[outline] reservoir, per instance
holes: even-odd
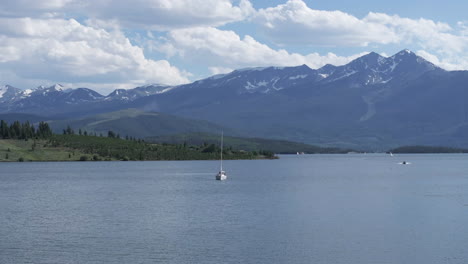
[[[219,169],[219,161],[94,162],[0,163],[0,264],[25,263],[252,263],[320,263],[347,264],[422,263],[427,264],[468,263],[468,155],[460,154],[424,155],[349,154],[345,155],[285,155],[276,160],[225,161],[223,166],[228,175],[227,181],[216,181],[215,176]]]

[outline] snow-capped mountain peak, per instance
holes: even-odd
[[[0,87],[0,97],[1,99],[6,92],[7,92],[8,88],[8,86],[6,85],[2,87]]]
[[[401,74],[406,72],[414,74],[414,78],[428,71],[438,69],[435,65],[418,56],[414,53],[408,50],[403,50],[390,57],[385,57],[373,52],[356,59],[346,65],[336,67],[332,65],[327,65],[319,69],[319,73],[324,77],[323,81],[329,83],[351,77],[354,79],[351,86],[371,85],[380,84],[385,84]],[[408,74],[406,78],[410,78]]]
[[[63,91],[64,89],[64,87],[60,84],[56,84],[50,87],[50,88],[57,91]]]
[[[66,88],[60,84],[55,84],[51,86],[46,86],[42,85],[38,86],[35,90],[34,88],[33,91],[62,91]]]
[[[6,102],[14,100],[20,96],[22,92],[21,89],[19,89],[9,85],[5,85],[0,87],[0,102]]]
[[[6,85],[0,88],[0,111],[31,111],[29,109],[57,109],[64,105],[78,105],[82,103],[91,104],[110,104],[115,105],[132,103],[142,97],[157,96],[165,93],[169,97],[174,93],[180,94],[192,91],[198,91],[197,97],[203,94],[207,99],[215,94],[222,94],[224,98],[241,94],[246,95],[284,93],[297,88],[298,93],[304,89],[309,91],[317,87],[359,87],[390,86],[415,79],[428,72],[439,68],[408,50],[403,50],[390,57],[385,57],[373,52],[356,59],[345,65],[337,66],[328,64],[318,69],[312,69],[305,65],[290,67],[267,67],[245,68],[225,74],[217,75],[188,84],[173,86],[167,86],[159,84],[149,84],[130,89],[116,89],[106,97],[88,88],[66,89],[60,84],[49,86],[40,86],[35,89],[22,90]]]

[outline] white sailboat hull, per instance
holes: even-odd
[[[216,180],[222,180],[220,181],[225,180],[227,179],[227,176],[224,171],[219,172],[216,176]]]

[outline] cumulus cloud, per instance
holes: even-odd
[[[133,45],[120,31],[109,32],[105,30],[85,26],[73,19],[68,20],[58,19],[4,18],[0,18],[0,70],[4,72],[8,71],[22,79],[43,79],[58,82],[123,83],[141,84],[151,82],[171,84],[178,84],[188,82],[187,74],[178,69],[165,60],[156,61],[146,58],[141,48]]]
[[[86,2],[86,9],[95,17],[101,19],[115,19],[125,26],[130,27],[147,28],[155,30],[164,30],[197,26],[219,26],[228,23],[243,20],[253,12],[254,10],[251,4],[248,0],[241,0],[239,5],[233,5],[230,0],[134,0],[131,4],[126,0],[117,0],[113,1],[99,0],[92,0]]]
[[[418,50],[416,53],[417,55],[422,57],[434,64],[446,70],[452,71],[459,70],[467,70],[468,68],[468,63],[467,56],[463,57],[464,56],[456,57],[438,56],[427,51],[423,50]]]
[[[56,16],[55,12],[61,12],[64,8],[73,6],[71,5],[77,2],[79,0],[47,0],[43,1],[31,0],[2,0],[0,7],[0,16],[11,17],[34,16],[34,17],[43,16]]]
[[[233,31],[227,31],[209,27],[201,27],[197,28],[174,30],[169,33],[165,43],[161,45],[157,45],[160,51],[165,53],[169,56],[178,56],[186,60],[191,61],[210,66],[215,72],[219,69],[224,68],[233,68],[259,66],[295,66],[305,64],[312,68],[317,68],[329,63],[337,65],[342,65],[364,54],[359,54],[347,57],[341,57],[331,53],[323,56],[317,53],[312,53],[307,55],[303,55],[296,53],[290,53],[283,49],[275,50],[268,46],[257,41],[252,37],[248,35],[242,38],[238,34]]]
[[[386,14],[378,13],[369,13],[364,19],[370,23],[376,23],[384,25],[396,32],[400,38],[399,44],[415,46],[419,48],[418,54],[435,64],[447,70],[464,70],[468,69],[468,36],[465,31],[464,23],[458,23],[459,29],[458,31],[446,23],[436,22],[426,19],[411,19],[405,18],[395,15],[391,16]]]
[[[166,30],[196,26],[220,26],[229,23],[244,20],[255,12],[255,10],[249,0],[241,0],[234,4],[232,0],[134,0],[130,2],[126,0],[46,0],[42,1],[34,0],[2,0],[0,7],[0,16],[7,17],[64,17],[68,14],[79,14],[84,16],[95,23],[117,25],[121,27],[137,29]]]
[[[254,21],[262,26],[262,30],[278,44],[304,44],[328,46],[366,46],[370,43],[377,43],[386,44],[398,41],[399,36],[385,25],[377,23],[370,23],[343,12],[339,11],[324,11],[311,9],[301,0],[289,0],[287,3],[273,7],[259,10],[255,16]]]
[[[324,11],[311,9],[301,0],[289,0],[287,3],[274,7],[259,10],[254,19],[262,28],[267,35],[280,44],[295,44],[337,46],[367,46],[371,44],[410,43],[416,42],[429,48],[436,49],[443,45],[449,50],[460,52],[466,45],[466,39],[461,35],[454,34],[452,28],[446,23],[436,22],[426,19],[415,19],[403,18],[397,15],[389,15],[381,13],[370,13],[362,20],[341,11]],[[459,26],[465,29],[464,24],[460,22]]]
[[[438,22],[428,19],[411,19],[398,16],[371,12],[361,19],[340,11],[327,11],[315,10],[307,6],[303,0],[289,0],[285,3],[274,7],[259,10],[252,20],[258,24],[265,35],[279,45],[288,45],[292,44],[313,46],[356,47],[395,45],[402,47],[413,46],[425,52],[420,52],[438,63],[437,64],[447,69],[468,69],[465,62],[468,58],[468,30],[465,22],[459,22],[456,29],[446,23]],[[435,60],[433,56],[443,59]]]
[[[390,16],[390,15],[379,13],[369,13],[364,20],[369,23],[382,24],[398,34],[399,38],[398,43],[415,43],[424,48],[427,49],[437,50],[448,54],[455,53],[459,53],[465,50],[468,43],[468,38],[465,36],[455,34],[454,29],[445,23],[436,22],[426,19],[415,19],[402,18],[397,15]]]
[[[128,87],[151,82],[174,84],[188,82],[191,75],[173,66],[168,60],[174,57],[178,63],[197,66],[196,72],[225,73],[237,68],[259,66],[293,66],[305,64],[314,69],[327,64],[342,65],[366,53],[344,56],[339,56],[333,53],[323,54],[314,53],[304,54],[295,53],[288,50],[291,44],[303,47],[325,46],[334,47],[356,47],[360,50],[380,49],[400,47],[414,48],[419,55],[448,70],[468,69],[468,22],[462,21],[452,27],[448,24],[425,19],[411,19],[380,13],[370,13],[361,19],[341,11],[325,11],[312,9],[302,0],[288,0],[274,7],[255,10],[249,0],[137,0],[130,2],[123,0],[3,0],[0,6],[0,79],[4,82],[11,80],[23,80],[25,84],[33,81],[84,84],[94,87]],[[241,36],[234,31],[222,30],[216,27],[240,21],[259,28],[261,33],[275,43],[269,46],[248,35]],[[167,56],[167,60],[148,59],[147,55],[161,56],[160,52]],[[82,23],[67,17],[81,17]],[[133,37],[131,42],[123,32]]]

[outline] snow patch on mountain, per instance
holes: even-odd
[[[247,81],[245,85],[244,86],[245,90],[249,93],[259,92],[262,93],[268,93],[272,91],[278,91],[284,89],[284,87],[278,86],[277,87],[278,83],[281,79],[280,77],[275,77],[268,81],[267,80],[255,81]]]
[[[172,87],[168,87],[159,91],[155,92],[155,94],[160,94],[165,93],[174,89],[175,88],[177,87],[174,86]],[[147,94],[150,92],[146,92]]]
[[[389,68],[391,73],[392,72],[396,69],[395,68],[399,65],[399,62],[396,62],[394,58],[390,58],[392,61],[392,66],[391,64]]]
[[[29,96],[35,91],[33,89],[27,89],[23,91],[23,95],[25,96]]]
[[[63,91],[64,89],[64,87],[60,84],[56,84],[54,85],[51,87],[49,87],[53,90],[58,91]]]
[[[249,81],[247,81],[246,86],[245,84],[244,88],[249,91],[256,90],[259,88],[264,87],[266,87],[268,83],[269,82],[264,81],[256,82],[257,83],[252,83]]]
[[[8,87],[6,86],[2,86],[4,87],[0,87],[0,98],[3,98],[4,93],[6,93],[8,89]]]
[[[320,76],[324,79],[328,78],[329,76],[329,74],[325,74],[322,73],[318,75]]]
[[[290,80],[304,79],[305,78],[309,75],[306,74],[302,74],[304,75],[298,75],[289,77]]]
[[[331,80],[328,81],[330,82],[335,81],[348,77],[357,73],[359,71],[353,70],[349,71],[347,71],[343,73],[343,75],[337,77]]]

